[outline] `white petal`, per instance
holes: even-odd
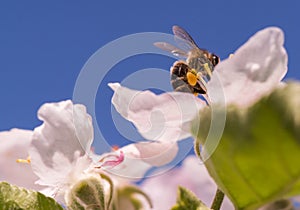
[[[154,206],[153,210],[170,209],[176,203],[176,199],[178,186],[183,186],[195,193],[199,199],[203,201],[206,205],[210,206],[212,202],[217,186],[209,175],[204,165],[200,164],[200,161],[194,156],[188,156],[184,161],[182,166],[173,169],[161,175],[153,177],[148,178],[143,182],[141,187],[147,195],[149,195],[152,200]],[[234,208],[230,201],[226,198],[223,203],[221,209],[228,210],[232,210]]]
[[[178,151],[178,145],[175,143],[149,142],[151,143],[145,142],[140,142],[142,143],[138,143],[130,145],[129,144],[128,149],[130,146],[133,148],[134,146],[139,153],[137,157],[134,153],[130,153],[133,155],[130,157],[129,154],[129,150],[124,149],[126,153],[127,151],[127,156],[125,157],[136,158],[140,159],[152,165],[153,166],[161,166],[166,164],[172,161],[175,157]]]
[[[147,171],[154,166],[161,166],[166,164],[170,162],[175,158],[178,151],[178,147],[176,143],[147,142],[139,142],[141,143],[131,144],[126,146],[119,149],[119,151],[123,151],[125,158],[123,162],[109,171],[111,173],[120,177],[124,177],[132,179],[137,179],[142,178]]]
[[[153,140],[165,142],[175,142],[190,136],[190,121],[195,118],[200,108],[207,105],[203,101],[191,94],[187,93],[174,92],[157,95],[149,91],[137,91],[126,88],[117,83],[110,83],[109,86],[115,91],[112,100],[112,102],[118,112],[126,119],[134,123],[141,135],[148,140]]]
[[[39,119],[43,121],[43,124],[35,129],[34,132],[30,153],[31,159],[31,164],[34,171],[40,178],[39,183],[45,185],[54,186],[64,184],[63,182],[67,182],[68,176],[75,168],[78,158],[85,154],[85,149],[90,150],[90,146],[93,138],[93,130],[91,118],[86,112],[84,105],[73,105],[70,100],[57,103],[49,103],[42,106],[39,111],[38,114]]]
[[[37,185],[33,183],[39,178],[33,173],[30,164],[22,163],[17,163],[16,160],[19,159],[26,159],[28,156],[29,145],[30,145],[33,132],[28,130],[13,129],[9,131],[0,132],[0,168],[1,168],[0,173],[0,181],[5,181],[18,186],[23,187],[35,190],[42,189]]]
[[[90,176],[91,174],[84,173],[88,166],[90,166],[91,162],[90,158],[86,156],[78,156],[75,162],[71,163],[62,156],[53,157],[55,159],[59,159],[61,160],[59,165],[54,165],[53,168],[55,170],[49,170],[49,173],[47,177],[45,176],[41,179],[37,181],[38,184],[43,185],[47,187],[40,191],[47,196],[54,197],[56,201],[63,204],[66,202],[64,198],[65,198],[65,194],[69,192],[72,187],[72,185],[77,184],[78,180],[86,178]],[[56,162],[58,161],[53,161]]]
[[[232,103],[243,106],[250,105],[263,95],[269,93],[272,89],[278,85],[286,73],[287,71],[287,56],[286,51],[283,45],[284,41],[284,36],[281,29],[274,27],[270,27],[258,32],[253,36],[242,46],[235,52],[233,57],[222,62],[216,66],[212,79],[208,84],[208,92],[211,93],[217,91],[215,87],[221,85],[224,92],[227,104]]]

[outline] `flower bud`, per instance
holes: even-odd
[[[90,178],[83,179],[76,183],[67,194],[66,200],[68,208],[73,210],[82,209],[87,209],[91,210],[95,209],[100,210],[106,210],[108,205],[107,201],[106,200],[107,196],[106,193],[110,193],[105,191],[105,189],[103,181],[99,176],[99,178],[95,177],[88,177]]]

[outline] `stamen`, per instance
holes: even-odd
[[[231,53],[229,56],[229,58],[231,58],[235,55]]]
[[[17,159],[16,162],[19,163],[23,163],[30,164],[31,160],[30,156],[28,156],[27,159]]]
[[[112,151],[117,151],[119,148],[119,146],[115,145],[112,146]]]
[[[101,165],[96,167],[94,168],[110,167],[112,168],[118,165],[124,161],[124,155],[123,150],[122,152],[121,150],[119,155],[111,154],[107,155],[98,161],[102,164]],[[112,160],[106,160],[108,159],[112,159],[110,158],[115,158]]]

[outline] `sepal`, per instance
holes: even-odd
[[[185,188],[180,186],[178,189],[178,191],[177,202],[175,206],[173,206],[171,210],[192,210],[190,209],[199,210],[211,210],[211,209],[207,207],[204,203],[197,198],[196,195],[189,190]]]

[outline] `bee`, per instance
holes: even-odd
[[[172,28],[175,40],[180,46],[181,48],[176,47],[168,43],[164,42],[156,42],[153,44],[157,47],[169,52],[178,57],[181,57],[186,59],[185,61],[183,60],[176,61],[173,65],[170,70],[171,78],[171,83],[175,91],[184,92],[190,92],[196,95],[201,94],[205,94],[207,90],[205,85],[210,79],[215,66],[220,62],[220,58],[216,55],[207,51],[207,50],[199,48],[191,36],[182,28],[178,26],[174,26]]]

